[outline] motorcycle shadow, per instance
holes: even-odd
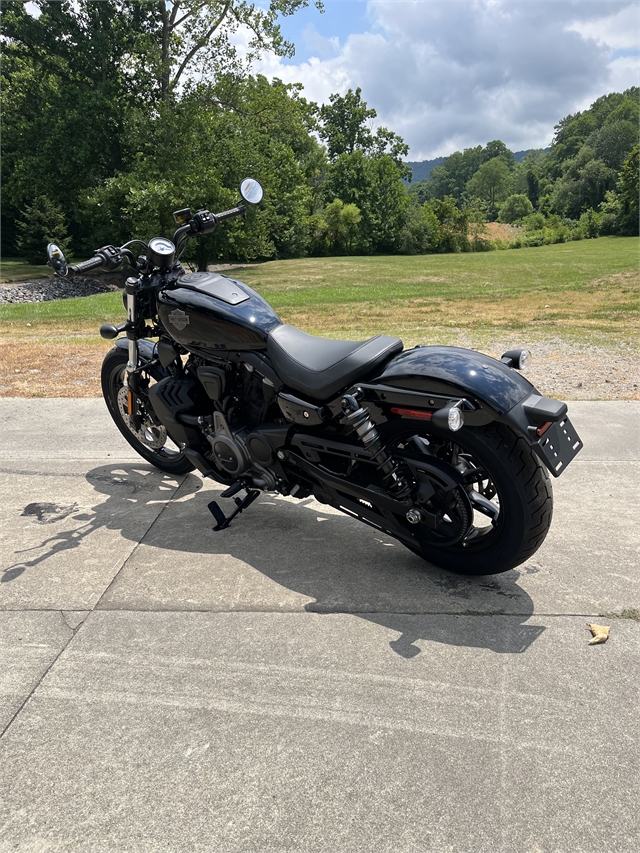
[[[206,507],[223,490],[193,474],[180,478],[164,475],[146,464],[119,463],[96,467],[85,475],[90,486],[106,498],[67,516],[75,522],[68,532],[57,528],[37,562],[58,551],[73,548],[101,527],[142,544],[119,574],[105,606],[110,608],[133,602],[138,609],[289,612],[350,613],[396,634],[388,643],[395,653],[407,659],[419,655],[425,642],[489,649],[497,653],[521,653],[527,649],[545,629],[541,626],[526,624],[534,609],[530,596],[518,585],[520,571],[475,578],[452,574],[427,563],[390,537],[310,499],[299,501],[265,493],[225,531],[213,531],[214,520]],[[149,523],[151,508],[170,499],[153,523]],[[232,500],[218,501],[227,514],[234,508]],[[161,556],[164,551],[174,552],[169,562]]]

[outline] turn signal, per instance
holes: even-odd
[[[458,401],[460,402],[450,404],[432,414],[432,423],[437,427],[441,429],[448,429],[455,432],[462,428],[464,424],[464,416],[461,407],[465,401]]]
[[[531,352],[527,349],[523,349],[519,350],[511,350],[504,353],[501,358],[501,361],[511,367],[523,371],[527,369],[531,364],[532,356]]]

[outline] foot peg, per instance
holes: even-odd
[[[216,501],[213,501],[208,504],[208,508],[217,523],[213,530],[218,531],[228,528],[231,523],[236,516],[253,503],[260,494],[260,490],[255,490],[247,489],[247,496],[243,499],[234,496],[245,487],[238,482],[221,493],[221,497],[228,498],[233,497],[236,508],[229,516],[225,516],[223,512]]]

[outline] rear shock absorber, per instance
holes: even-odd
[[[403,500],[409,497],[411,489],[404,478],[400,475],[397,465],[387,453],[377,430],[371,419],[369,410],[361,406],[353,395],[346,395],[340,400],[344,416],[342,422],[354,429],[365,447],[372,454],[372,459],[381,472],[385,488],[397,499]]]

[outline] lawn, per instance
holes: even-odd
[[[41,266],[26,263],[23,259],[15,258],[3,258],[0,263],[0,282],[5,282],[9,281],[14,282],[51,276],[52,272],[51,268],[45,265]]]
[[[408,347],[416,343],[458,344],[492,352],[504,344],[516,346],[557,339],[579,347],[636,348],[638,317],[638,238],[604,238],[528,249],[449,255],[319,258],[276,261],[246,266],[231,273],[261,293],[286,321],[317,335],[358,340],[382,332],[402,337]],[[31,304],[0,306],[0,323],[10,372],[21,351],[23,364],[29,360],[32,369],[50,376],[46,387],[35,374],[2,384],[1,394],[20,393],[20,383],[38,393],[55,393],[54,373],[86,363],[87,370],[64,382],[70,395],[74,390],[68,382],[78,382],[77,394],[98,393],[94,369],[109,345],[96,334],[101,322],[121,322],[124,318],[120,292],[83,298]]]

